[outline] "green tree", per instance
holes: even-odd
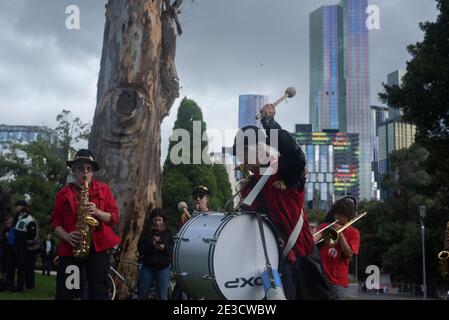
[[[169,145],[168,154],[164,164],[163,171],[162,196],[164,208],[168,214],[170,226],[177,228],[179,216],[177,206],[180,201],[184,201],[188,203],[192,201],[191,194],[194,187],[199,185],[203,185],[208,187],[211,193],[209,204],[210,210],[218,210],[222,209],[227,199],[231,197],[231,188],[227,174],[223,165],[219,164],[210,164],[208,149],[207,137],[205,133],[206,127],[200,107],[192,100],[184,98],[179,107],[177,117],[173,130],[182,129],[189,133],[189,144],[187,149],[174,151],[173,148],[179,144],[179,141],[170,141]],[[194,163],[194,152],[201,152],[205,155],[201,159],[201,163],[197,164]],[[182,158],[185,163],[174,164],[170,156],[172,154]],[[194,122],[197,121],[196,125],[201,124],[201,135],[194,136]],[[204,136],[204,140],[199,144],[197,139]],[[199,149],[194,149],[194,143],[198,143]]]
[[[449,181],[449,97],[447,93],[449,89],[449,2],[445,0],[436,0],[439,14],[435,22],[420,23],[420,27],[424,34],[424,39],[420,42],[407,46],[412,59],[407,63],[407,69],[400,86],[385,86],[385,91],[379,95],[382,101],[403,111],[404,119],[417,125],[417,142],[428,150],[428,156],[423,165],[430,176],[430,183],[426,183],[428,178],[417,175],[410,169],[410,175],[419,185],[423,179],[426,185],[421,187],[421,195],[406,197],[408,202],[408,208],[419,202],[421,196],[425,196],[429,212],[427,223],[430,229],[428,233],[432,249],[428,251],[432,270],[436,271],[435,249],[443,247],[443,230],[447,220],[449,220]],[[405,201],[403,197],[396,195],[396,202]],[[398,191],[409,193],[408,188],[402,188]],[[435,278],[430,280],[436,282]]]
[[[390,159],[392,172],[383,178],[382,187],[391,190],[392,196],[383,202],[373,201],[360,203],[359,212],[367,211],[368,215],[357,224],[361,234],[361,249],[359,259],[359,274],[363,274],[366,267],[374,264],[382,267],[383,271],[391,274],[394,281],[408,281],[416,283],[422,283],[422,260],[420,226],[418,206],[423,204],[427,207],[426,230],[426,253],[429,293],[435,295],[437,286],[442,281],[439,275],[437,253],[441,248],[444,223],[446,218],[441,213],[440,195],[433,194],[432,188],[429,188],[437,177],[433,177],[427,172],[425,164],[430,153],[424,148],[416,144],[407,149],[393,152]]]
[[[53,131],[56,136],[56,140],[46,135],[47,139],[40,139],[36,141],[25,144],[20,142],[12,142],[10,148],[10,152],[0,157],[0,175],[3,179],[2,184],[11,191],[11,202],[15,203],[18,199],[29,198],[31,205],[31,210],[32,214],[36,219],[40,229],[41,236],[50,230],[49,225],[50,216],[54,203],[54,199],[56,192],[66,184],[67,177],[69,173],[65,162],[68,158],[69,152],[73,152],[74,148],[74,144],[86,139],[88,132],[87,124],[83,124],[79,118],[72,116],[71,112],[67,110],[63,110],[56,118],[58,125]]]
[[[41,231],[41,235],[49,230],[49,216],[53,206],[55,194],[61,186],[61,182],[67,171],[65,161],[59,157],[58,153],[53,146],[46,141],[40,140],[26,144],[16,144],[12,146],[11,152],[0,158],[0,175],[8,178],[7,186],[11,191],[12,196],[11,199],[13,203],[21,198],[29,198],[32,204],[31,209],[32,214],[36,219]]]
[[[440,12],[436,22],[426,22],[419,25],[424,34],[424,40],[408,46],[408,51],[413,58],[407,63],[407,71],[402,80],[402,85],[388,86],[384,84],[385,92],[379,95],[382,101],[403,110],[405,120],[416,123],[418,131],[418,137],[425,140],[430,139],[436,141],[449,141],[449,97],[447,93],[449,89],[449,2],[445,0],[437,0],[437,6]]]
[[[90,124],[86,123],[83,123],[79,117],[74,117],[70,110],[63,109],[61,113],[57,115],[56,119],[58,123],[57,127],[54,130],[56,134],[58,139],[59,149],[62,154],[62,158],[67,161],[71,155],[75,153],[74,145],[82,141],[87,141],[90,133]]]

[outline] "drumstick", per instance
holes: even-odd
[[[275,107],[280,103],[287,98],[291,98],[295,96],[296,94],[296,90],[294,87],[290,87],[285,90],[285,94],[275,102],[271,105],[274,107]],[[258,113],[256,117],[257,121],[258,120],[263,117],[261,113]]]

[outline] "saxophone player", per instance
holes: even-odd
[[[69,183],[56,194],[54,207],[51,218],[51,226],[60,239],[58,251],[59,260],[56,284],[56,300],[70,300],[80,296],[81,291],[85,292],[85,286],[87,283],[89,299],[102,300],[109,299],[108,289],[106,279],[109,265],[108,256],[108,251],[121,242],[120,237],[114,233],[111,226],[118,223],[118,211],[115,200],[109,187],[105,184],[93,179],[94,172],[99,169],[92,152],[86,149],[81,149],[76,154],[73,160],[67,162],[75,179],[75,183]],[[74,254],[75,249],[83,242],[82,236],[77,228],[77,215],[81,213],[80,205],[87,214],[98,221],[98,225],[93,228],[91,243],[85,258],[81,258]],[[81,204],[82,193],[86,191],[86,185],[88,189],[88,200]],[[83,273],[86,279],[80,279]],[[72,285],[68,286],[71,282],[72,278]]]

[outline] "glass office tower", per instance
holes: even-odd
[[[255,118],[258,113],[263,106],[268,103],[268,96],[262,95],[239,95],[239,128],[251,125],[255,126],[260,127],[260,120],[256,120]]]
[[[371,199],[373,194],[372,171],[372,127],[370,105],[369,65],[368,56],[368,30],[365,24],[366,16],[367,0],[342,0],[338,6],[323,6],[310,14],[310,120],[313,127],[313,131],[317,132],[327,129],[337,129],[342,132],[358,134],[360,146],[359,172],[360,182],[360,199]]]

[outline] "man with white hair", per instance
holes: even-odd
[[[262,213],[266,212],[268,216],[280,233],[280,242],[285,246],[292,247],[283,254],[286,256],[282,279],[287,299],[329,299],[333,298],[323,271],[318,250],[314,244],[308,221],[307,214],[303,211],[304,199],[304,188],[306,177],[306,163],[304,154],[289,132],[282,130],[281,126],[274,120],[275,108],[270,103],[261,109],[262,118],[261,120],[266,136],[257,127],[251,126],[242,128],[237,134],[233,150],[235,156],[253,175],[241,192],[241,199],[245,198],[250,194],[264,174],[270,172],[270,176],[254,200],[246,209]]]

